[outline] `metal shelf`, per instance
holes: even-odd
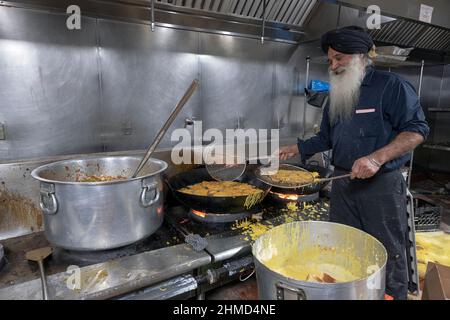
[[[450,108],[429,108],[428,111],[431,112],[450,112]]]
[[[431,145],[427,144],[422,146],[425,147],[423,148],[429,149],[445,151],[450,151],[450,146],[442,145]]]

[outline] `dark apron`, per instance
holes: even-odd
[[[388,255],[386,270],[386,293],[396,299],[402,300],[407,299],[408,287],[408,273],[406,255],[407,216],[406,205],[406,184],[401,172],[395,171],[380,173],[368,180],[359,180],[341,179],[333,182],[331,194],[330,213],[330,221],[343,224],[357,228],[377,238],[386,248]],[[345,174],[345,171],[335,170],[335,175]]]

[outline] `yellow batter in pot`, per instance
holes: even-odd
[[[331,283],[336,282],[351,282],[359,279],[359,277],[355,275],[349,270],[333,262],[324,262],[327,260],[332,260],[333,251],[332,250],[319,247],[313,247],[306,250],[292,252],[288,255],[283,257],[277,256],[272,257],[269,261],[265,261],[265,265],[272,270],[283,275],[283,276],[300,281],[317,282],[327,282]],[[324,259],[324,255],[329,254],[331,259]],[[332,278],[328,282],[327,280],[326,275]]]

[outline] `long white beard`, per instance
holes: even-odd
[[[359,55],[355,55],[345,68],[340,68],[338,71],[346,70],[339,75],[329,69],[329,72],[331,88],[330,95],[330,111],[329,115],[331,123],[335,123],[339,121],[347,121],[351,119],[356,106],[359,101],[361,84],[362,84],[365,74],[366,61]]]

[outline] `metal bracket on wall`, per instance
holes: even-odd
[[[0,140],[6,140],[6,127],[4,123],[0,123]]]
[[[308,56],[306,59],[306,72],[305,81],[304,100],[303,118],[303,122],[302,125],[303,129],[302,138],[304,139],[306,136],[306,114],[308,105],[307,96],[307,90],[309,81],[310,67],[311,57]]]
[[[266,0],[263,0],[263,6],[262,23],[262,31],[261,40],[261,44],[264,44],[265,30],[266,14]]]
[[[151,31],[154,32],[155,30],[155,24],[154,7],[154,1],[156,0],[151,0]]]

